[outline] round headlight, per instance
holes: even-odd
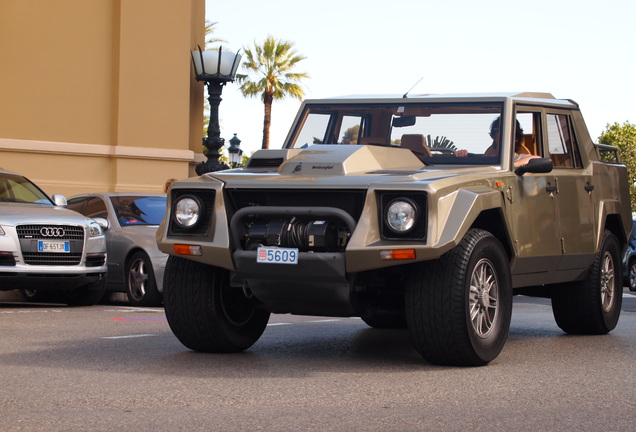
[[[404,199],[396,199],[387,206],[386,211],[386,223],[390,229],[397,233],[405,233],[411,230],[415,225],[417,218],[417,210],[415,205],[412,201]]]
[[[199,200],[192,196],[184,196],[177,200],[173,207],[173,217],[177,224],[184,228],[190,228],[195,226],[198,222],[202,214],[202,206]]]

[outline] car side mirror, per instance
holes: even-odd
[[[53,194],[51,198],[56,206],[65,207],[67,206],[67,201],[65,197],[65,196],[57,194]]]
[[[514,172],[518,175],[521,176],[527,173],[548,173],[552,171],[553,167],[553,163],[551,159],[547,158],[531,158],[527,164],[517,167]]]
[[[107,219],[100,217],[96,217],[92,219],[103,229],[101,230],[107,230],[109,227],[109,223]]]

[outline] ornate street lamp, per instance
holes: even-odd
[[[229,157],[231,168],[235,168],[241,165],[243,151],[239,148],[241,141],[234,132],[234,136],[229,141],[230,145],[228,149]]]
[[[223,87],[227,82],[233,82],[241,59],[241,54],[222,50],[222,48],[202,51],[199,45],[197,51],[191,52],[197,81],[204,81],[208,89],[208,99],[210,107],[210,116],[207,135],[203,140],[203,145],[206,150],[204,154],[208,160],[198,164],[195,169],[198,175],[213,171],[226,169],[229,167],[218,160],[220,155],[219,150],[224,144],[224,139],[220,137],[220,131],[218,111]]]

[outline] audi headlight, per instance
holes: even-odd
[[[178,199],[173,206],[173,217],[176,224],[182,228],[190,228],[195,227],[200,220],[203,214],[204,214],[202,202],[196,197],[191,195],[185,195]]]
[[[97,222],[93,221],[92,221],[88,223],[90,224],[89,225],[88,229],[90,237],[94,237],[102,235],[102,230],[100,226]]]
[[[414,228],[418,216],[417,207],[410,199],[396,199],[389,204],[386,208],[385,220],[388,227],[396,233],[403,234],[408,232]]]

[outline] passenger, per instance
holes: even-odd
[[[516,120],[515,141],[515,149],[513,161],[515,167],[521,166],[527,164],[530,159],[541,157],[534,155],[523,145],[523,130],[518,120]],[[483,154],[483,156],[491,157],[499,155],[500,133],[500,119],[498,116],[491,124],[489,133],[493,141]],[[464,157],[468,155],[467,150],[458,150],[455,155],[459,157]]]

